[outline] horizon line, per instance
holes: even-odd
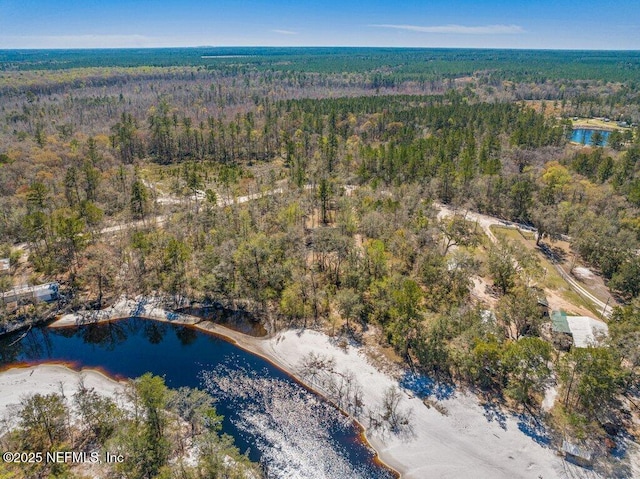
[[[640,48],[636,49],[594,48],[547,48],[525,47],[470,47],[424,46],[388,46],[380,45],[376,46],[366,45],[193,45],[191,46],[115,46],[93,47],[17,47],[7,48],[0,46],[0,51],[85,51],[108,50],[146,50],[179,49],[231,48],[240,49],[244,48],[287,49],[312,49],[329,48],[352,49],[386,49],[399,50],[403,49],[424,50],[493,50],[516,51],[561,51],[588,52],[592,51],[596,52],[636,52],[640,53]]]

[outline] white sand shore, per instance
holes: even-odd
[[[485,412],[474,395],[457,392],[451,398],[438,401],[449,412],[446,416],[432,408],[427,408],[420,399],[405,391],[400,407],[412,410],[413,434],[408,437],[389,436],[381,437],[374,432],[367,432],[367,438],[380,455],[381,460],[400,472],[405,479],[440,478],[545,478],[568,477],[567,468],[571,469],[571,477],[583,477],[582,472],[564,462],[553,449],[541,446],[518,429],[518,419],[512,416],[505,416],[499,420],[488,420]],[[381,404],[385,390],[390,386],[398,386],[398,382],[370,364],[361,348],[349,346],[345,349],[337,346],[328,336],[314,331],[286,331],[262,343],[265,355],[290,371],[295,371],[301,359],[311,352],[335,358],[337,370],[344,373],[348,370],[354,372],[363,390],[363,402],[370,407]]]
[[[9,369],[0,373],[0,418],[9,420],[8,427],[14,427],[12,419],[16,408],[20,403],[23,397],[34,394],[46,394],[63,392],[68,399],[77,391],[80,379],[82,378],[87,388],[93,388],[101,393],[115,398],[121,394],[125,387],[125,383],[114,380],[96,370],[88,369],[76,371],[62,365],[50,364],[41,365],[23,368],[21,367]]]
[[[531,429],[531,423],[499,410],[484,409],[475,395],[458,390],[450,397],[436,401],[448,414],[443,414],[434,407],[429,408],[409,391],[403,390],[402,408],[412,410],[412,432],[410,436],[380,435],[373,431],[366,431],[367,439],[376,450],[381,460],[402,474],[405,479],[440,478],[544,478],[600,478],[595,472],[580,468],[564,461],[553,448],[541,445],[522,431]],[[382,403],[384,393],[391,386],[399,387],[398,380],[372,366],[361,348],[352,346],[340,347],[327,335],[309,330],[301,331],[289,330],[267,339],[253,338],[192,316],[169,313],[148,302],[133,301],[124,301],[92,318],[85,318],[91,321],[108,321],[121,317],[138,316],[169,322],[193,325],[199,329],[225,337],[244,349],[262,356],[296,376],[302,359],[311,352],[335,358],[336,370],[342,373],[353,371],[362,387],[364,405],[373,409]],[[68,315],[51,326],[56,327],[72,326],[84,323],[83,318],[76,315]],[[365,427],[367,422],[362,418],[358,418]],[[6,389],[0,382],[0,392]]]
[[[158,306],[159,300],[151,298],[138,297],[134,299],[127,299],[123,297],[114,303],[111,307],[96,311],[82,311],[64,315],[49,326],[54,328],[61,327],[73,327],[91,323],[102,322],[131,317],[141,317],[166,322],[174,322],[182,324],[194,324],[201,321],[201,319],[191,316],[168,311]]]

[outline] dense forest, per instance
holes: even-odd
[[[443,380],[469,384],[508,407],[538,412],[547,385],[557,382],[560,398],[547,419],[553,428],[573,437],[615,438],[621,430],[632,429],[639,403],[638,374],[640,363],[640,133],[639,57],[636,53],[339,49],[204,49],[141,51],[0,52],[0,257],[9,258],[9,270],[0,276],[1,290],[48,281],[61,283],[64,300],[54,304],[1,304],[4,324],[85,307],[102,308],[122,295],[162,294],[175,309],[193,303],[216,303],[253,312],[271,331],[291,326],[313,327],[358,339],[369,327],[377,330],[380,344],[392,348],[398,360]],[[540,291],[555,299],[557,308],[587,312],[608,322],[609,337],[591,348],[558,348],[549,336],[549,320],[538,311]],[[610,317],[570,289],[549,262],[577,265],[595,272],[614,309]],[[577,118],[606,117],[612,131],[607,144],[598,134],[588,146],[568,142]],[[498,226],[485,227],[469,215],[483,214],[508,226],[513,222],[537,232],[536,238],[503,234]]]
[[[481,71],[492,71],[494,80],[531,81],[538,83],[548,79],[617,81],[622,82],[637,81],[640,67],[640,53],[631,51],[542,51],[536,50],[385,48],[321,47],[311,48],[245,47],[201,47],[195,48],[72,50],[0,50],[0,68],[5,71],[20,70],[58,70],[93,67],[131,67],[148,66],[165,67],[188,66],[204,68],[212,70],[229,68],[238,70],[257,69],[263,71],[292,71],[310,73],[361,73],[384,75],[385,79],[394,81],[429,80],[436,78],[456,78],[474,74]]]

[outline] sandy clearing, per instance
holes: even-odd
[[[575,304],[568,301],[560,295],[558,291],[552,290],[546,287],[545,293],[549,306],[549,310],[553,311],[554,310],[563,311],[572,314],[587,316],[593,316],[594,314],[592,311],[581,305],[577,306]]]
[[[7,428],[15,427],[16,422],[15,411],[24,397],[34,394],[41,394],[62,393],[69,399],[78,389],[80,379],[84,380],[84,385],[88,388],[93,388],[101,394],[116,398],[121,395],[127,383],[117,381],[94,369],[84,369],[78,372],[62,365],[50,364],[44,364],[35,366],[11,368],[0,373],[0,418],[8,420]]]
[[[412,410],[412,432],[401,436],[381,435],[371,431],[367,433],[368,440],[378,452],[382,461],[399,471],[408,479],[431,477],[445,478],[449,477],[500,478],[543,478],[566,477],[565,470],[566,466],[553,449],[539,445],[521,431],[518,417],[485,411],[474,395],[458,391],[452,397],[438,401],[449,413],[445,416],[434,408],[427,408],[419,398],[404,390],[401,408]],[[369,363],[362,349],[354,346],[338,347],[331,338],[321,333],[306,330],[302,331],[286,331],[261,343],[264,355],[287,370],[295,372],[301,359],[311,352],[336,358],[336,370],[344,373],[348,370],[354,371],[363,390],[363,402],[371,407],[381,404],[385,390],[391,386],[399,387],[397,380],[379,371]]]
[[[593,272],[589,269],[585,267],[574,267],[573,272],[575,276],[582,280],[589,279],[593,279],[595,276]]]
[[[495,308],[498,302],[498,297],[493,296],[488,292],[489,284],[487,280],[483,278],[478,276],[472,277],[473,286],[470,294],[483,303],[491,307],[491,308]]]

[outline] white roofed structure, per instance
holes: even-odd
[[[553,330],[556,332],[567,333],[571,334],[574,346],[583,348],[597,345],[601,339],[608,336],[608,325],[602,321],[586,316],[569,316],[565,313],[560,311],[554,311],[552,315]]]
[[[59,284],[56,282],[30,286],[22,286],[0,294],[0,298],[6,303],[25,301],[51,301],[58,298]]]

